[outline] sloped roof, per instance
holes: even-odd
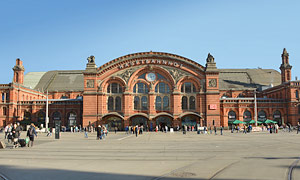
[[[46,72],[31,72],[27,73],[24,77],[24,86],[25,86],[29,88],[34,89],[39,82],[41,78]]]
[[[37,90],[44,91],[47,89],[50,91],[83,91],[84,89],[84,78],[82,72],[84,71],[80,70],[71,70],[67,71],[50,71],[45,73],[41,72],[37,72],[27,73],[24,78],[24,85],[25,86],[30,87]],[[32,76],[33,79],[32,82],[29,80]],[[26,82],[25,79],[28,79]]]
[[[243,90],[252,89],[264,86],[268,86],[272,83],[274,87],[281,84],[281,76],[279,72],[273,69],[218,69],[219,71],[219,89],[222,90]]]
[[[281,84],[281,76],[279,72],[275,70],[271,69],[219,69],[219,90],[247,90],[270,85],[276,86]],[[24,78],[24,86],[41,91],[45,91],[47,89],[50,91],[84,91],[84,83],[83,70],[71,70],[67,71],[60,71],[38,72],[31,72],[26,74]]]

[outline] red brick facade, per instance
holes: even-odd
[[[108,124],[112,127],[117,126],[120,130],[129,125],[142,124],[150,128],[157,125],[180,126],[184,124],[199,124],[203,126],[228,126],[228,121],[235,119],[243,121],[247,119],[254,119],[254,88],[240,90],[226,89],[220,89],[219,80],[220,72],[216,65],[213,56],[208,55],[205,67],[189,59],[173,54],[154,52],[147,52],[127,55],[113,60],[97,68],[94,56],[89,57],[87,66],[83,74],[83,91],[49,91],[49,111],[50,127],[54,120],[61,120],[63,126],[84,126],[102,124]],[[2,98],[0,105],[0,126],[16,121],[22,121],[43,122],[45,117],[46,93],[35,90],[24,86],[24,68],[21,60],[17,59],[14,69],[14,78],[12,83],[0,86]],[[282,63],[280,67],[282,84],[272,87],[257,91],[257,110],[259,118],[276,119],[280,124],[290,123],[295,126],[300,118],[299,97],[300,81],[291,81],[291,68],[288,54],[285,49],[282,55]]]

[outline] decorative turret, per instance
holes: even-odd
[[[291,71],[292,67],[289,63],[289,53],[288,55],[287,51],[285,47],[283,50],[282,56],[281,54],[282,59],[282,63],[280,67],[281,73],[281,82],[283,83],[291,80]]]
[[[16,83],[23,84],[24,80],[24,73],[25,69],[21,60],[19,59],[20,58],[16,59],[16,64],[13,68],[14,73],[13,82]]]
[[[206,69],[205,67],[206,71],[216,71],[217,69],[216,64],[214,60],[214,57],[209,53],[208,52],[208,56],[206,60]]]

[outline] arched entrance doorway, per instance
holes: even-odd
[[[172,127],[172,118],[168,116],[160,116],[156,118],[156,125],[159,125],[157,126],[163,127],[168,126],[168,128]]]
[[[27,111],[25,111],[24,114],[23,120],[27,121],[31,121],[31,113]]]
[[[130,118],[132,127],[133,126],[137,126],[135,125],[141,126],[143,125],[146,130],[148,126],[148,118],[147,118],[143,116],[135,116]]]
[[[117,128],[117,130],[123,130],[123,121],[120,117],[116,116],[110,116],[105,119],[105,123],[107,124],[107,127],[109,131],[113,131],[115,128],[116,126]]]
[[[250,111],[248,110],[246,110],[243,115],[243,120],[244,122],[248,122],[252,120],[252,116]]]
[[[184,125],[188,126],[192,126],[196,127],[198,125],[196,124],[200,122],[200,121],[199,117],[192,115],[188,115],[181,118],[181,125],[184,126]]]
[[[264,122],[267,118],[266,112],[263,110],[262,110],[258,112],[258,120],[262,122]]]
[[[41,111],[39,111],[37,115],[37,118],[38,124],[43,126],[44,128],[45,126],[45,119],[46,115],[45,112]]]
[[[280,127],[282,123],[282,121],[281,112],[278,110],[276,110],[273,114],[273,120],[277,122]]]

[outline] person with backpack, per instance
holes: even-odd
[[[30,141],[28,144],[28,148],[30,143],[32,148],[34,140],[34,134],[37,138],[37,134],[33,123],[31,123],[31,125],[28,130],[27,133],[27,137],[29,137]]]

